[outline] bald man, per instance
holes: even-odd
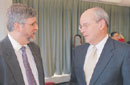
[[[94,7],[87,10],[81,15],[80,20],[80,31],[84,37],[86,43],[82,45],[77,47],[73,50],[72,57],[72,67],[71,74],[70,85],[130,85],[130,46],[127,45],[114,40],[109,37],[107,31],[107,27],[109,24],[109,18],[108,14],[104,11],[104,9],[98,7]],[[94,47],[96,49],[93,54]]]

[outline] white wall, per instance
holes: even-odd
[[[5,36],[6,35],[7,35],[6,22],[6,12],[9,7],[12,3],[12,0],[0,0],[0,40],[4,38]]]

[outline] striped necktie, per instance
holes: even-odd
[[[37,85],[36,82],[35,78],[34,77],[31,69],[29,64],[26,52],[26,47],[24,46],[23,45],[21,49],[22,53],[22,56],[23,62],[25,69],[28,82],[28,85]]]

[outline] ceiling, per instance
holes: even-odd
[[[84,1],[94,2],[103,3],[110,4],[122,6],[126,6],[130,7],[130,0],[81,0]]]

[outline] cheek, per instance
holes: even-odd
[[[31,28],[30,31],[33,32],[37,31],[37,29],[33,28]]]
[[[85,31],[90,35],[94,33],[95,29],[91,28],[90,28],[87,30]]]
[[[91,28],[93,29],[90,29],[88,33],[91,35],[96,37],[96,36],[98,32],[99,31],[95,28]]]

